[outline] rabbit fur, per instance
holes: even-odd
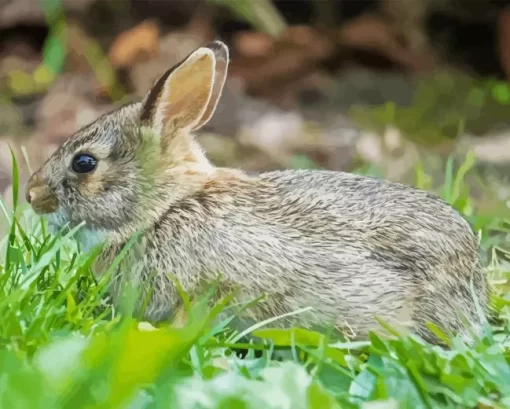
[[[96,275],[102,275],[135,231],[142,234],[118,268],[113,279],[112,296],[117,301],[122,283],[130,281],[145,294],[153,287],[154,291],[143,316],[152,323],[168,319],[178,313],[182,303],[171,275],[177,278],[186,291],[194,293],[220,274],[220,294],[239,287],[236,300],[245,302],[267,293],[267,298],[240,314],[239,326],[310,307],[309,311],[275,321],[271,325],[311,328],[332,326],[352,339],[365,338],[370,331],[385,333],[375,318],[380,318],[396,328],[417,333],[430,342],[439,342],[426,325],[430,321],[447,331],[470,337],[472,327],[479,332],[482,325],[471,291],[471,282],[483,311],[488,311],[489,287],[479,254],[477,237],[465,219],[440,198],[406,185],[348,173],[320,170],[286,170],[250,175],[238,169],[216,168],[209,161],[192,135],[212,117],[225,82],[229,60],[228,47],[217,41],[197,50],[162,76],[142,101],[121,107],[80,130],[62,145],[31,178],[27,186],[27,198],[36,212],[45,215],[53,227],[85,225],[78,238],[88,249],[100,243],[104,246],[94,265]],[[97,167],[90,173],[74,173],[71,162],[77,153],[89,153],[97,159]]]

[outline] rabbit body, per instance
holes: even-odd
[[[88,246],[105,243],[94,267],[98,275],[102,275],[134,233],[141,232],[141,236],[117,268],[112,293],[115,301],[122,282],[134,282],[146,295],[152,287],[154,292],[145,310],[145,318],[151,321],[167,320],[177,313],[182,304],[172,277],[176,278],[188,293],[196,293],[220,274],[220,294],[239,287],[238,301],[249,301],[264,294],[269,296],[240,315],[239,326],[307,308],[311,310],[274,321],[272,325],[312,328],[332,326],[351,338],[365,338],[370,330],[379,331],[378,317],[399,328],[413,330],[432,342],[435,338],[425,325],[429,320],[447,330],[470,336],[463,315],[479,329],[481,324],[471,292],[472,282],[482,309],[487,310],[488,286],[478,253],[478,240],[467,222],[450,206],[434,195],[397,183],[342,172],[291,170],[249,175],[240,170],[213,167],[190,134],[210,117],[223,85],[228,55],[221,43],[215,43],[208,49],[201,49],[164,75],[142,102],[129,105],[102,117],[70,138],[31,179],[27,187],[27,198],[37,212],[46,215],[53,225],[86,223],[79,239]]]
[[[239,301],[248,301],[268,292],[268,298],[249,309],[244,324],[285,314],[310,306],[312,310],[272,323],[281,326],[297,325],[309,328],[331,324],[343,333],[357,338],[366,336],[369,330],[377,330],[376,315],[397,327],[410,328],[430,339],[425,323],[431,321],[449,330],[463,331],[462,314],[476,324],[478,317],[470,289],[471,279],[483,306],[487,301],[485,276],[478,257],[476,237],[465,220],[443,201],[429,194],[404,185],[340,172],[322,171],[282,171],[250,176],[235,170],[215,169],[202,180],[200,189],[169,206],[146,232],[140,248],[133,250],[144,257],[133,257],[139,265],[134,278],[142,287],[151,282],[148,277],[154,270],[159,273],[153,278],[156,290],[146,310],[146,319],[156,321],[170,317],[180,299],[173,282],[167,273],[172,273],[189,292],[199,287],[202,280],[212,280],[221,272],[222,288],[241,287]],[[105,266],[109,265],[124,244],[120,243],[104,250]]]

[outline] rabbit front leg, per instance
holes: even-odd
[[[134,297],[134,314],[144,320],[154,323],[165,321],[172,317],[182,303],[180,297],[170,276],[164,274],[155,267],[151,256],[151,252],[147,251],[148,241],[142,234],[126,253],[121,256],[125,243],[119,244],[112,241],[106,242],[102,250],[92,265],[93,274],[99,280],[107,280],[108,292],[114,307],[119,308],[125,301],[129,305],[133,300],[128,297]],[[115,268],[114,263],[119,263]]]

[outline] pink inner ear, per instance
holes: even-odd
[[[167,79],[159,95],[154,112],[154,121],[156,126],[159,121],[160,126],[165,127],[169,122],[180,128],[191,128],[199,121],[207,107],[212,92],[214,81],[214,72],[215,62],[212,53],[206,53],[202,50],[201,54],[193,55],[184,63],[171,73]]]
[[[226,78],[226,74],[228,66],[227,61],[220,59],[216,60],[215,75],[214,82],[211,94],[207,107],[202,116],[199,122],[194,126],[193,130],[197,130],[204,125],[210,120],[213,115],[220,97],[222,93]]]

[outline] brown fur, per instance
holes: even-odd
[[[88,247],[104,241],[105,245],[95,264],[96,274],[102,274],[132,235],[139,230],[143,234],[116,271],[112,293],[116,301],[121,283],[131,281],[146,294],[152,285],[155,291],[146,311],[146,320],[157,321],[182,313],[182,304],[170,275],[174,275],[189,293],[198,295],[210,281],[221,275],[220,292],[239,287],[238,301],[248,301],[268,292],[268,298],[240,317],[240,326],[311,306],[312,311],[277,321],[275,325],[298,325],[310,328],[332,326],[357,338],[366,337],[370,330],[379,331],[376,315],[400,328],[413,330],[430,340],[436,341],[425,325],[429,320],[444,328],[470,336],[462,320],[464,314],[480,332],[480,321],[469,289],[472,280],[482,307],[487,310],[489,288],[479,257],[477,239],[467,222],[451,207],[436,196],[401,184],[341,172],[293,170],[264,173],[252,177],[237,169],[215,168],[206,158],[187,130],[207,121],[199,116],[212,113],[221,93],[212,91],[208,100],[199,105],[193,102],[194,94],[186,94],[173,75],[181,72],[178,65],[155,87],[160,90],[171,83],[180,101],[167,100],[171,107],[182,106],[188,111],[174,114],[190,120],[170,129],[154,122],[158,112],[165,112],[161,120],[172,123],[171,108],[159,106],[153,90],[142,102],[121,108],[81,130],[63,145],[33,177],[29,189],[36,184],[46,186],[59,203],[59,209],[47,216],[53,225],[87,223],[81,239]],[[85,146],[103,156],[102,168],[87,176],[87,183],[69,171],[69,160]],[[217,61],[215,68],[227,70],[228,50],[219,42],[210,47]],[[193,88],[214,89],[208,79],[213,75],[193,75]],[[44,214],[35,202],[34,209]],[[144,120],[149,111],[151,121]],[[215,79],[224,77],[216,72]]]

